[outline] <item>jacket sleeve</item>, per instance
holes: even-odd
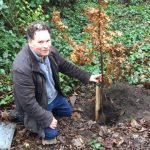
[[[28,71],[26,72],[25,72],[21,69],[14,69],[13,72],[13,81],[14,95],[16,100],[17,98],[17,102],[16,102],[23,110],[23,112],[29,116],[30,116],[34,119],[43,127],[49,127],[49,126],[52,121],[53,117],[52,113],[46,110],[40,106],[36,100],[35,95],[35,88],[32,77],[32,73]]]
[[[81,69],[75,65],[67,61],[62,57],[61,57],[58,52],[54,47],[53,52],[55,56],[54,56],[59,66],[59,71],[63,73],[64,74],[69,75],[67,76],[73,77],[78,79],[82,82],[84,83],[88,83],[91,76],[91,73]]]

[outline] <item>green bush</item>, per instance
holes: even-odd
[[[0,48],[0,68],[1,68],[0,70],[4,69],[7,74],[11,73],[10,72],[12,62],[14,59],[15,55],[21,47],[24,42],[24,38],[22,36],[18,37],[12,30],[6,30],[1,22],[0,23],[0,40],[1,38],[0,43],[1,47]]]
[[[11,77],[10,72],[11,74],[11,69],[12,63],[14,59],[16,54],[19,50],[23,44],[25,40],[24,41],[24,37],[20,36],[19,38],[12,30],[6,30],[4,27],[2,22],[0,22],[0,46],[1,44],[0,51],[0,96],[3,97],[0,102],[0,105],[3,105],[9,103],[12,99],[12,94],[11,89],[12,91],[11,81]]]
[[[8,27],[8,29],[13,29],[13,31],[20,35],[20,34],[24,34],[26,26],[31,22],[37,20],[48,20],[50,15],[44,14],[44,12],[41,5],[35,5],[37,6],[33,8],[31,3],[29,1],[25,0],[21,1],[22,0],[9,0],[2,3],[0,9],[0,16],[4,17],[3,18],[1,21],[3,21],[6,27]]]
[[[53,6],[57,6],[62,7],[74,5],[74,2],[75,4],[76,0],[30,0],[30,3],[32,7],[36,7],[38,5],[43,5],[43,6],[47,4],[48,5]]]
[[[149,41],[144,40],[149,37],[150,37],[150,28],[149,23],[150,15],[150,7],[149,2],[146,2],[138,1],[138,5],[131,5],[128,7],[123,6],[125,5],[119,4],[116,5],[116,2],[111,2],[111,6],[110,4],[107,11],[108,14],[111,18],[110,26],[111,30],[118,30],[122,32],[123,34],[122,36],[115,38],[114,43],[119,42],[123,43],[126,47],[132,47],[132,45],[136,45],[136,43],[140,43],[141,46],[131,49],[129,54],[127,57],[125,62],[122,67],[123,67],[124,74],[125,78],[129,83],[136,84],[142,83],[149,80],[148,74],[145,72],[149,72],[150,67],[150,63],[146,62],[147,67],[142,67],[145,63],[145,58],[149,57],[148,54],[148,50],[150,49],[148,45]],[[124,67],[128,64],[130,64],[130,69],[129,71]],[[131,1],[132,4],[135,1]]]

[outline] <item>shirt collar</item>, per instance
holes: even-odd
[[[43,58],[41,57],[30,47],[31,51],[35,57],[38,62],[41,63],[45,63],[45,58],[46,60],[47,56]]]

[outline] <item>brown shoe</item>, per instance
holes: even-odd
[[[42,139],[42,145],[50,145],[57,144],[57,142],[58,142],[56,138],[48,140],[45,139]]]

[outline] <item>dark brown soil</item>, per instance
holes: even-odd
[[[104,108],[103,109],[104,113],[106,116],[106,124],[111,124],[119,122],[121,122],[126,119],[143,118],[143,117],[148,120],[150,121],[150,90],[148,90],[142,87],[142,85],[137,86],[133,85],[129,85],[128,83],[116,83],[109,87],[105,87],[104,89],[103,104]],[[95,99],[94,97],[95,93],[90,93],[93,98],[93,101],[89,102],[86,102],[83,107],[84,109],[84,116],[88,118],[89,119],[94,119],[95,103]],[[88,95],[89,91],[92,91],[89,89],[85,90],[83,86],[83,94],[86,90],[87,93],[84,95],[86,95],[84,98],[85,100],[87,95]],[[90,97],[86,100],[90,101],[91,98]]]
[[[18,125],[16,130],[11,149],[24,150],[22,149],[47,150],[51,149],[58,150],[77,150],[75,149],[86,150],[99,149],[116,149],[125,150],[129,149],[136,150],[150,150],[150,92],[148,89],[144,89],[142,86],[138,86],[130,85],[126,83],[116,83],[110,87],[104,88],[103,104],[104,104],[103,110],[106,117],[106,124],[100,124],[101,122],[94,122],[95,106],[95,85],[82,85],[75,90],[74,96],[69,97],[71,103],[75,102],[73,109],[74,110],[71,118],[63,118],[58,120],[59,124],[58,127],[60,130],[60,134],[57,139],[58,139],[58,144],[50,146],[43,146],[41,143],[41,139],[39,139],[37,135],[25,130],[23,125]]]

